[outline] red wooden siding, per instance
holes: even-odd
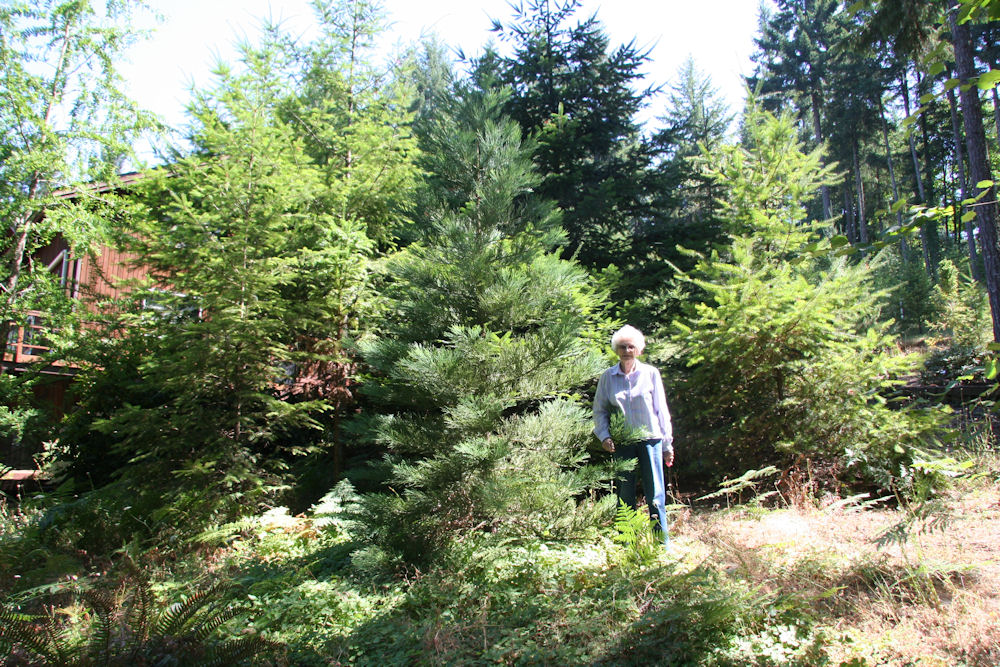
[[[144,279],[148,273],[147,269],[136,264],[136,255],[107,247],[102,247],[96,257],[86,256],[77,260],[75,265],[77,293],[72,295],[87,301],[124,297],[129,288],[121,281],[134,281]]]

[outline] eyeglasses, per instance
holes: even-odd
[[[637,345],[630,343],[621,343],[616,346],[616,349],[622,350],[631,349],[638,349]]]

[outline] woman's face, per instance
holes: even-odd
[[[641,350],[633,340],[626,338],[619,341],[616,347],[615,351],[621,362],[633,362],[641,351]]]

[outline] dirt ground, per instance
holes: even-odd
[[[728,511],[682,513],[675,525],[678,544],[699,558],[709,559],[734,577],[745,578],[768,591],[798,594],[812,601],[821,623],[833,637],[835,663],[863,657],[867,665],[995,667],[1000,664],[1000,479],[994,474],[990,480],[969,484],[950,493],[942,505],[948,509],[911,528],[906,540],[880,545],[877,539],[906,516],[902,510],[831,499],[782,509],[745,508]]]

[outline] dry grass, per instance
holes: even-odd
[[[674,525],[678,546],[686,553],[766,591],[792,595],[808,601],[831,636],[840,638],[834,650],[835,664],[857,657],[866,659],[868,665],[975,666],[1000,666],[1000,482],[994,474],[991,481],[953,491],[948,500],[953,514],[943,529],[913,535],[903,544],[879,548],[876,538],[903,517],[899,509],[862,509],[832,502],[769,510],[757,508],[687,513]]]

